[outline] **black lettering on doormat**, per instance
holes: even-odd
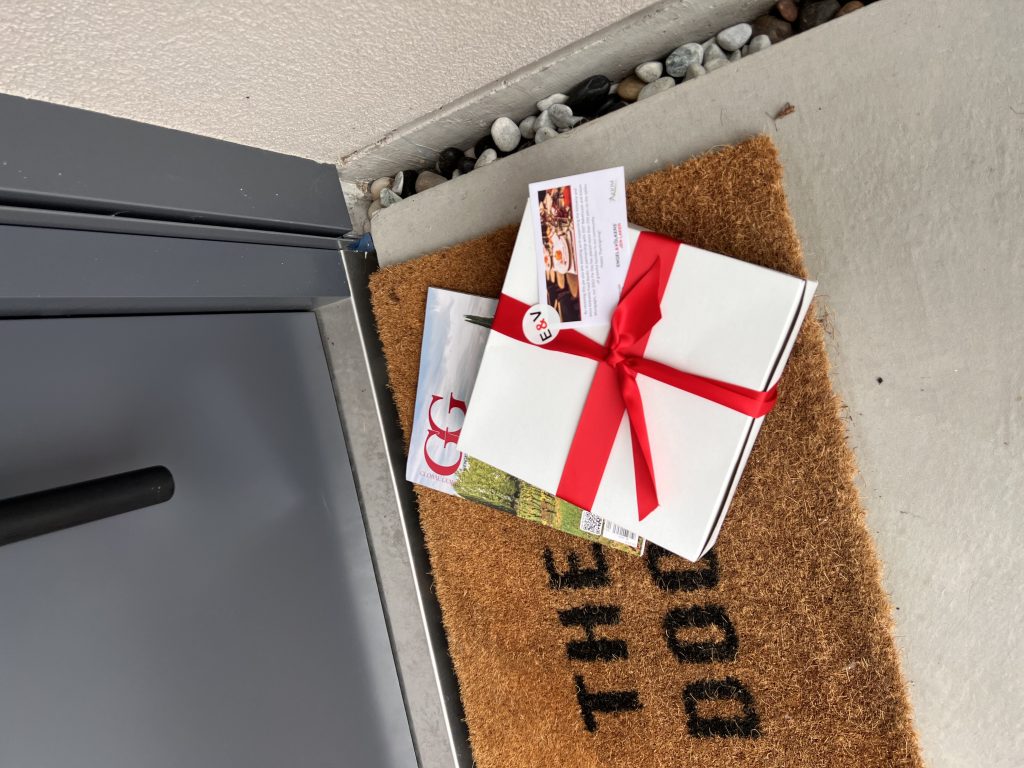
[[[727,677],[719,680],[710,679],[695,682],[687,685],[682,696],[687,717],[687,726],[689,734],[696,737],[714,737],[757,738],[761,735],[758,729],[760,722],[751,693],[740,681],[732,677]],[[707,717],[700,714],[700,703],[712,701],[737,702],[740,711],[737,715],[728,717],[716,716]]]
[[[599,638],[595,634],[595,627],[599,625],[614,625],[620,623],[620,610],[618,606],[588,604],[580,607],[558,611],[559,620],[563,626],[582,626],[588,639],[568,641],[566,649],[568,657],[573,660],[586,661],[605,661],[628,658],[627,644],[624,640]]]
[[[647,543],[646,563],[653,581],[660,589],[671,592],[678,591],[687,592],[714,588],[719,582],[719,571],[717,557],[713,551],[693,565],[655,545]],[[670,556],[683,567],[665,570],[660,567],[660,559]]]
[[[737,634],[723,607],[714,605],[673,608],[665,614],[663,623],[668,647],[681,663],[701,663],[731,661],[735,660],[739,643]],[[722,640],[715,641],[681,642],[678,637],[679,630],[686,628],[703,629],[708,627],[716,627],[722,632]]]
[[[593,588],[607,586],[610,582],[607,565],[600,545],[593,542],[591,546],[593,559],[595,564],[594,568],[582,568],[579,555],[571,550],[566,556],[569,570],[561,573],[556,569],[553,552],[547,547],[544,551],[544,560],[546,569],[549,576],[549,588],[554,589],[574,589]]]
[[[622,691],[592,692],[588,691],[585,685],[583,676],[577,674],[574,678],[582,718],[587,731],[595,733],[598,729],[595,713],[612,713],[634,711],[641,709],[642,705],[637,691]]]

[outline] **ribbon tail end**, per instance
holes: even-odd
[[[655,504],[653,506],[649,505],[642,506],[638,510],[638,520],[642,522],[644,520],[659,506]]]

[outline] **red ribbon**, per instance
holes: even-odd
[[[636,378],[641,374],[754,418],[767,415],[777,400],[777,387],[762,392],[678,370],[643,356],[652,329],[662,316],[660,306],[678,249],[678,241],[645,231],[639,237],[605,346],[576,331],[563,329],[542,349],[589,358],[599,363],[589,391],[563,469],[556,495],[582,508],[591,509],[624,412],[630,424],[637,499],[640,521],[659,506],[644,408]],[[519,341],[530,344],[524,333],[522,320],[529,306],[502,293],[491,329]]]

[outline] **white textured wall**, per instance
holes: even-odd
[[[582,3],[523,0],[472,3],[465,0],[393,0],[387,3],[317,0],[179,1],[113,0],[0,0],[0,91],[71,105],[330,162],[372,143],[390,131],[648,5],[651,0],[592,0]]]

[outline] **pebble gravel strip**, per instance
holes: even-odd
[[[778,0],[768,13],[751,22],[732,25],[707,40],[682,43],[662,59],[640,62],[632,72],[617,83],[600,74],[589,76],[564,93],[554,93],[536,103],[536,113],[515,121],[507,115],[494,119],[489,132],[468,149],[450,147],[441,151],[433,169],[401,171],[392,178],[379,178],[369,185],[370,202],[366,217],[370,223],[380,210],[415,194],[494,162],[503,157],[554,138],[587,122],[667,90],[680,83],[703,76],[780,42],[792,36],[859,9],[876,0]]]

